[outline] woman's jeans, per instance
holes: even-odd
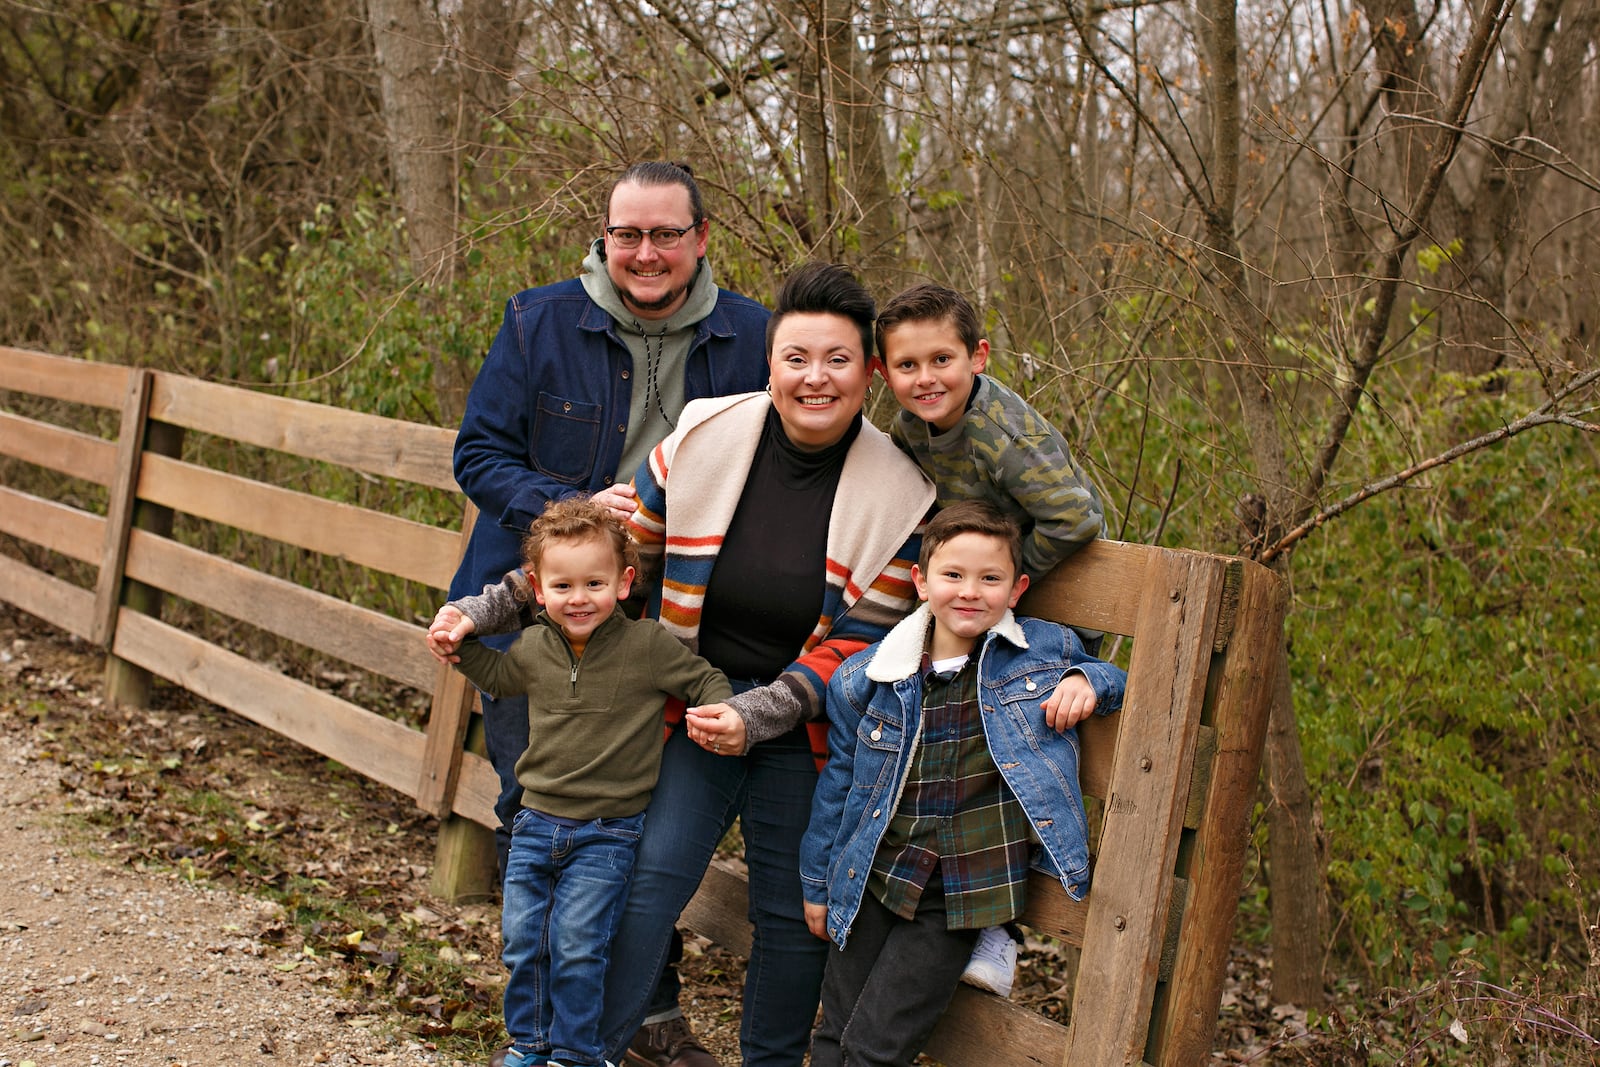
[[[645,1016],[669,1009],[673,1002],[655,995],[679,914],[697,889],[718,844],[737,816],[741,823],[749,881],[749,917],[755,929],[744,989],[741,1041],[745,1067],[798,1067],[804,1060],[815,1015],[827,946],[806,928],[798,870],[800,842],[807,826],[817,772],[804,727],[754,746],[743,756],[712,755],[689,739],[685,730],[674,730],[665,746],[660,780],[649,804],[633,881],[607,975],[602,1036],[613,1061],[618,1061]],[[668,982],[664,993],[673,995],[675,983]]]
[[[618,928],[645,814],[571,824],[524,807],[515,817],[503,890],[503,961],[510,971],[503,1001],[506,1030],[518,1052],[535,1060],[552,1059],[571,1065],[602,1065],[605,1060],[600,1039],[601,1005],[610,948]]]
[[[500,789],[494,809],[500,823],[495,827],[497,868],[503,882],[506,872],[513,823],[522,809],[523,787],[516,776],[515,765],[529,746],[530,732],[528,700],[525,695],[496,700],[487,694],[480,693],[484,725],[484,737],[487,754],[500,782]]]

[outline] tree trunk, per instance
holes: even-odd
[[[481,0],[461,6],[453,20],[446,21],[431,0],[367,0],[394,189],[405,217],[412,274],[427,288],[446,286],[455,280],[461,258],[458,168],[463,144],[461,115],[490,115],[504,97],[515,58],[521,0]],[[435,356],[433,373],[442,423],[459,422],[472,376],[467,366],[443,356]]]
[[[1313,802],[1300,746],[1286,651],[1283,651],[1264,752],[1269,795],[1268,805],[1269,877],[1271,909],[1272,995],[1276,1002],[1319,1008],[1323,1002],[1322,879],[1317,849]]]
[[[411,261],[415,275],[429,285],[452,281],[456,265],[457,224],[455,110],[462,95],[454,64],[448,62],[443,28],[429,0],[368,0],[367,7],[371,25],[394,187],[406,219]]]
[[[812,252],[831,259],[837,256],[836,237],[833,224],[834,197],[832,188],[828,122],[822,68],[822,53],[815,35],[820,31],[815,24],[807,25],[808,13],[803,4],[796,4],[786,25],[796,29],[790,36],[789,52],[799,59],[794,65],[799,153],[798,169],[802,184],[792,223],[803,241],[813,246]]]
[[[840,168],[837,176],[847,208],[839,218],[854,234],[853,242],[860,250],[861,265],[871,284],[892,288],[899,264],[900,232],[890,191],[885,133],[877,84],[857,45],[858,32],[852,17],[854,7],[839,0],[823,0],[820,40],[832,108]]]
[[[1248,428],[1256,481],[1267,503],[1260,530],[1253,531],[1255,544],[1271,544],[1297,509],[1274,395],[1275,371],[1267,345],[1273,329],[1251,292],[1236,229],[1239,159],[1241,148],[1236,10],[1230,0],[1218,0],[1206,10],[1211,71],[1211,201],[1205,208],[1211,275],[1219,311],[1238,358],[1228,363],[1243,421]],[[1273,994],[1277,1000],[1319,1007],[1322,997],[1320,874],[1311,837],[1312,805],[1299,743],[1287,664],[1280,671],[1279,692],[1270,716],[1267,767],[1270,794],[1271,906],[1274,951]],[[1278,956],[1278,945],[1294,944]]]

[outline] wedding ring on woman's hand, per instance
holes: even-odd
[[[720,741],[713,743],[713,752],[720,754]]]

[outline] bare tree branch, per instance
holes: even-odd
[[[1560,402],[1579,393],[1600,381],[1600,368],[1578,376],[1540,407],[1494,431],[1477,436],[1365,486],[1334,504],[1320,510],[1288,532],[1258,557],[1262,563],[1269,563],[1288,552],[1298,543],[1327,522],[1380,494],[1404,485],[1420,475],[1451,463],[1469,454],[1500,443],[1534,428],[1550,425],[1561,425],[1586,432],[1600,434],[1600,423],[1584,420],[1569,412],[1554,410]]]

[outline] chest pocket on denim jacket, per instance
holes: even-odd
[[[858,749],[863,746],[881,753],[896,753],[902,748],[903,724],[898,721],[889,721],[876,715],[869,714],[861,719],[857,728],[857,741]]]
[[[531,436],[530,461],[535,469],[553,478],[574,484],[583,484],[593,472],[602,429],[600,404],[578,402],[542,392],[537,397]]]
[[[1040,706],[1065,676],[1067,672],[1064,667],[1057,665],[1042,669],[1020,670],[994,683],[1000,701],[1009,711],[1018,712],[1035,732],[1041,734],[1054,734],[1044,723],[1044,712]]]

